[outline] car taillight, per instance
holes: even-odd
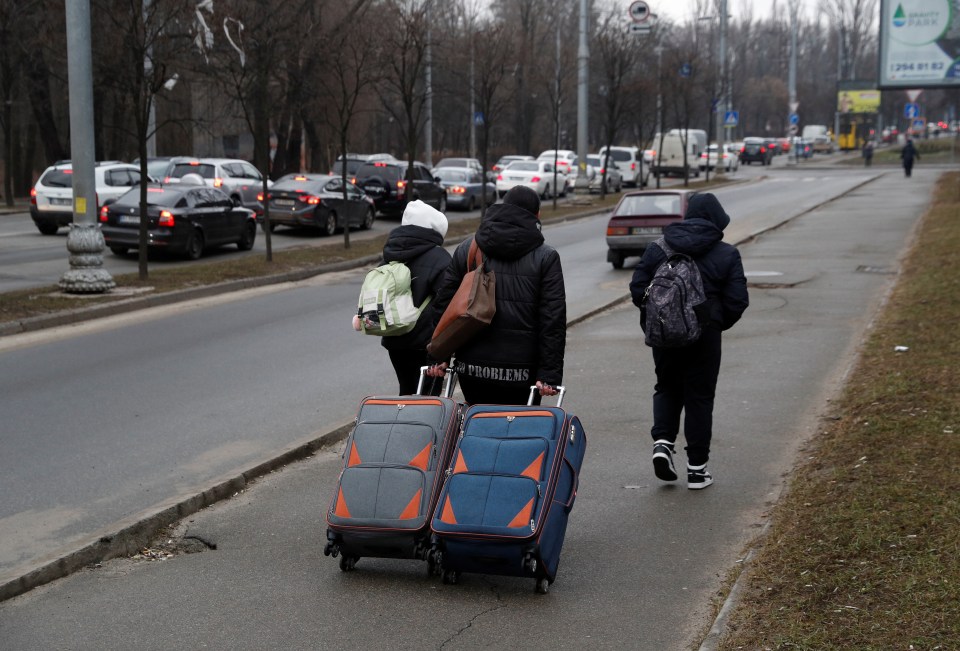
[[[604,175],[605,173],[605,168],[600,168],[599,173],[600,175]]]
[[[398,180],[397,183],[396,182],[398,194],[402,192],[405,189],[407,182],[403,180]]]
[[[159,216],[158,225],[162,227],[174,227],[174,216],[170,211],[164,210],[161,211]]]
[[[760,148],[760,153],[765,153],[766,149],[763,147]]]
[[[309,205],[316,205],[320,203],[320,199],[315,196],[306,194],[302,194],[298,196],[298,200]]]
[[[99,219],[100,222],[107,222],[108,218],[109,208],[108,206],[104,206],[100,208]]]
[[[464,187],[460,186],[454,186],[450,188],[447,191],[456,194],[463,194],[467,191]]]
[[[745,151],[745,147],[742,147],[740,151],[740,153],[744,153]]]
[[[607,231],[607,236],[629,235],[629,227],[622,227],[608,226]]]
[[[539,176],[535,176],[531,178],[531,182],[535,183],[540,182],[541,178]]]
[[[356,184],[357,180],[356,177],[352,177],[350,181],[352,184]]]
[[[631,171],[637,170],[636,169],[636,162],[632,162],[630,167]]]
[[[37,192],[35,188],[35,187],[30,189],[30,202],[33,206],[37,204]]]
[[[213,186],[217,188],[218,188],[222,187],[223,183],[223,179],[218,177],[213,179]]]
[[[263,193],[258,193],[257,196],[257,200],[258,202],[262,202],[264,200],[264,196]]]
[[[700,157],[703,158],[707,158],[708,154],[705,152],[703,153],[702,153]]]
[[[501,181],[503,180],[503,176],[502,174],[498,174],[496,178],[497,181]]]

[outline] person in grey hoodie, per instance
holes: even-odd
[[[664,240],[674,251],[687,254],[694,260],[701,274],[707,301],[699,316],[703,330],[700,339],[689,346],[677,348],[652,348],[656,377],[653,399],[653,463],[656,476],[664,481],[675,481],[678,477],[672,460],[683,414],[686,444],[688,489],[702,489],[713,483],[712,475],[707,471],[712,435],[712,417],[716,387],[721,361],[721,332],[730,328],[739,320],[749,303],[746,280],[739,251],[732,245],[721,240],[730,219],[715,196],[709,193],[698,193],[691,197],[683,220],[664,227]],[[652,245],[647,247],[629,285],[633,302],[639,309],[646,289],[658,268],[667,258],[660,246]]]

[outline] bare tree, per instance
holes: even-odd
[[[601,129],[606,151],[605,159],[601,161],[601,177],[600,192],[601,198],[606,196],[606,174],[610,161],[610,150],[625,119],[627,104],[624,97],[624,85],[635,64],[635,44],[632,35],[628,33],[621,19],[619,10],[611,10],[603,18],[594,37],[594,45],[599,61],[603,111],[601,115]]]
[[[838,47],[840,55],[840,74],[842,79],[854,80],[858,78],[859,69],[867,48],[875,42],[873,23],[877,14],[877,0],[821,0],[820,9],[830,18],[830,22],[837,27]]]
[[[481,165],[485,171],[491,168],[489,156],[491,133],[508,106],[511,98],[503,82],[508,72],[509,67],[510,51],[502,46],[505,27],[502,23],[488,22],[478,29],[474,42],[475,62],[475,78],[474,89],[477,109],[484,119],[480,129],[479,154]],[[487,205],[486,192],[483,191],[481,201],[481,214],[485,214]],[[485,184],[487,180],[485,175],[480,181]]]

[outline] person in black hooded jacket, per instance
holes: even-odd
[[[526,404],[532,384],[540,388],[534,402],[539,403],[539,395],[555,395],[554,387],[562,382],[566,334],[566,297],[560,257],[554,248],[544,243],[539,216],[540,200],[536,192],[524,186],[517,186],[506,193],[502,203],[490,206],[475,235],[461,243],[456,250],[436,299],[436,308],[442,313],[454,295],[467,271],[467,256],[474,238],[484,256],[484,265],[496,274],[496,311],[491,324],[455,353],[455,368],[465,400],[471,404]],[[446,366],[446,361],[430,370],[433,375],[441,375]]]
[[[420,306],[428,296],[435,298],[452,256],[443,248],[443,241],[449,224],[444,214],[419,200],[415,200],[408,203],[404,211],[400,226],[391,231],[384,246],[382,255],[384,263],[399,261],[405,263],[411,272],[411,288],[414,304]],[[436,311],[436,299],[432,301],[420,315],[414,328],[406,334],[381,338],[382,347],[386,348],[398,379],[400,396],[416,394],[421,367],[429,364],[426,349],[438,318],[442,311]],[[441,382],[432,382],[423,389],[427,395],[440,395]]]
[[[739,252],[733,245],[721,241],[730,219],[715,196],[709,193],[699,193],[691,197],[683,220],[664,227],[663,235],[667,245],[675,251],[689,255],[695,262],[701,275],[707,299],[706,309],[700,314],[702,335],[696,343],[680,348],[652,348],[656,377],[653,399],[653,463],[656,476],[666,482],[678,479],[673,462],[674,446],[679,433],[681,413],[685,411],[684,434],[686,441],[688,488],[699,489],[709,486],[714,481],[706,468],[712,436],[712,412],[721,359],[721,332],[730,328],[739,320],[749,303],[747,285]],[[630,284],[632,300],[640,308],[645,291],[657,269],[667,258],[663,250],[655,244],[646,248]]]

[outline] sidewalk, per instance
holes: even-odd
[[[639,341],[636,309],[622,304],[569,330],[565,382],[569,389],[567,406],[582,418],[589,441],[577,506],[572,517],[557,581],[545,597],[535,596],[530,581],[465,575],[461,585],[443,586],[418,563],[362,559],[355,573],[341,574],[335,561],[323,556],[324,514],[340,466],[338,450],[326,450],[265,477],[234,498],[189,517],[169,538],[203,551],[162,561],[114,560],[0,604],[0,627],[10,648],[156,648],[174,646],[229,648],[358,648],[443,649],[503,648],[682,649],[702,638],[714,617],[711,602],[762,526],[766,509],[776,500],[800,447],[811,437],[852,360],[860,338],[893,281],[896,264],[916,220],[926,207],[937,171],[919,169],[911,180],[892,170],[841,199],[755,238],[741,247],[746,269],[752,275],[751,306],[741,323],[727,335],[717,403],[712,471],[717,483],[704,492],[660,484],[649,466],[650,397],[654,376],[649,352]]]

